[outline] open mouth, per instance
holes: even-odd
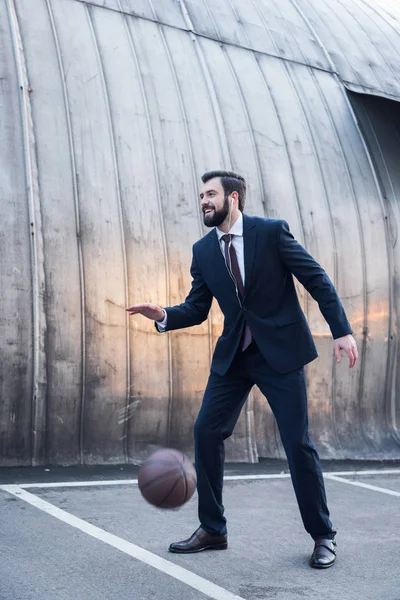
[[[211,213],[211,211],[212,213],[214,209],[206,209],[204,212],[205,215],[207,215]]]

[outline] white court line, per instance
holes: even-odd
[[[21,483],[17,484],[19,488],[23,489],[36,488],[51,488],[84,487],[110,486],[123,485],[137,485],[137,479],[130,479],[122,480],[108,480],[86,481],[58,482],[26,483]],[[387,475],[392,474],[400,476],[400,469],[383,469],[381,470],[349,471],[335,472],[324,472],[324,477],[360,476],[377,475]],[[290,478],[290,473],[281,473],[277,474],[239,475],[224,476],[224,481],[236,481],[280,479]],[[0,485],[0,490],[7,486]]]
[[[336,475],[329,474],[325,475],[326,479],[340,482],[355,486],[382,493],[393,496],[400,497],[400,492],[395,491],[365,483],[358,481],[352,481]]]
[[[85,521],[22,489],[16,485],[2,486],[2,489],[57,519],[110,546],[176,579],[215,600],[246,600],[240,596],[236,595],[213,583],[157,555]]]
[[[123,485],[133,485],[138,483],[138,479],[132,479],[124,480],[108,480],[86,481],[57,482],[32,483],[20,484],[16,486],[22,489],[37,488],[50,488],[83,487],[108,486]],[[0,490],[7,486],[0,485]]]
[[[53,482],[17,484],[21,489],[38,488],[54,488],[77,487],[115,486],[118,485],[136,485],[139,481],[136,479],[124,480],[108,480],[86,481],[62,482]],[[291,477],[287,472],[282,474],[251,475],[243,476],[225,476],[223,481],[250,480],[277,479],[283,479]],[[0,485],[0,489],[6,486]]]

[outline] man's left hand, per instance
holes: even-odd
[[[334,340],[335,355],[338,364],[341,360],[341,350],[344,350],[347,354],[349,358],[349,368],[353,368],[358,358],[358,353],[357,346],[356,342],[351,334],[342,337]]]

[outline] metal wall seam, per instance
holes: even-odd
[[[232,168],[231,159],[222,116],[211,76],[202,50],[199,44],[187,9],[184,0],[178,0],[181,7],[184,18],[187,23],[191,33],[191,37],[194,43],[209,94],[211,103],[215,117],[221,148],[222,155],[224,159],[225,164],[228,169]]]
[[[238,90],[238,92],[243,108],[246,120],[248,124],[248,129],[255,159],[256,167],[259,183],[260,193],[262,197],[262,203],[267,214],[266,205],[266,197],[264,184],[261,172],[261,167],[253,130],[250,117],[250,113],[247,106],[240,83],[233,65],[225,46],[222,46],[223,53],[227,61]],[[253,388],[250,393],[245,404],[245,416],[246,434],[249,460],[252,464],[258,462],[257,442],[255,429],[254,414],[255,397]],[[241,25],[244,35],[250,47],[250,42],[242,23]],[[239,22],[236,11],[231,2],[228,0],[232,10]]]
[[[75,151],[72,130],[69,101],[66,85],[66,79],[64,66],[55,22],[50,2],[50,0],[45,0],[51,24],[57,55],[60,71],[64,99],[65,115],[68,134],[68,141],[70,149],[71,168],[75,210],[76,226],[77,245],[79,265],[80,285],[81,313],[81,398],[80,415],[79,438],[79,447],[80,463],[83,464],[83,451],[84,419],[86,380],[86,340],[85,319],[86,305],[84,281],[84,271],[79,206],[79,196],[77,180],[77,172],[75,160]]]
[[[304,246],[305,238],[304,227],[298,199],[300,197],[294,175],[293,166],[289,150],[286,136],[282,122],[280,118],[276,102],[264,73],[257,58],[257,53],[253,52],[254,59],[263,81],[271,99],[282,136],[285,143],[286,154],[288,162],[289,170],[291,174],[291,180],[294,192],[294,195],[297,200],[296,205],[298,215],[298,219],[301,226],[302,234],[302,243]],[[272,42],[276,48],[276,43],[271,34],[263,16],[260,12],[254,0],[250,0],[266,30],[268,33]],[[278,453],[280,453],[279,434],[276,422],[274,420],[274,432]],[[304,305],[305,313],[308,314],[308,297],[306,293],[304,296]],[[283,64],[289,80],[290,79],[286,64],[284,62]]]
[[[398,102],[400,101],[400,97],[375,88],[359,84],[355,84],[350,81],[346,79],[340,79],[344,86],[346,88],[350,91],[360,94],[375,96]]]
[[[255,160],[256,167],[259,183],[260,193],[262,196],[262,202],[265,208],[265,194],[264,185],[262,177],[259,157],[255,140],[249,112],[236,72],[226,50],[222,47],[223,53],[229,66],[238,91],[247,123]],[[254,392],[252,389],[246,401],[245,410],[246,435],[247,439],[249,459],[252,464],[258,462],[257,444],[256,442],[254,418]]]
[[[291,176],[291,180],[295,197],[298,199],[299,194],[297,185],[295,180],[292,161],[289,150],[288,151],[287,137],[282,124],[277,108],[276,102],[264,73],[257,59],[257,55],[254,53],[254,59],[260,74],[262,80],[267,90],[274,108],[278,125],[281,132],[282,138],[284,141],[288,165]],[[274,432],[277,450],[281,458],[279,438],[279,434],[276,422],[274,420]],[[295,203],[299,214],[299,221],[302,229],[303,245],[304,243],[304,229],[300,212],[299,202]],[[307,315],[308,309],[308,296],[304,295],[304,304],[305,312]]]
[[[231,72],[237,88],[239,97],[241,102],[248,127],[248,129],[256,165],[256,169],[258,178],[259,189],[263,199],[262,202],[264,205],[265,193],[264,183],[261,172],[261,167],[252,125],[249,110],[245,100],[242,88],[239,81],[238,77],[228,53],[223,44],[222,50]],[[232,10],[237,18],[236,11],[229,0],[227,1],[231,6]],[[245,30],[242,24],[241,25],[245,38],[249,41]]]
[[[384,8],[379,7],[373,4],[371,4],[369,0],[359,0],[367,6],[377,14],[390,25],[393,26],[393,22],[392,24],[388,19],[388,17],[397,23],[391,14],[387,12]],[[400,17],[400,11],[399,13],[399,19]]]
[[[389,42],[392,48],[393,48],[400,58],[400,27],[398,32],[399,40],[399,48],[396,47],[389,38],[386,37],[386,35],[380,26],[379,27],[378,20],[374,21],[365,8],[361,8],[361,4],[363,7],[367,7],[381,17],[382,21],[385,21],[390,27],[391,25],[378,11],[378,9],[365,3],[363,0],[354,0],[352,1],[360,3],[360,10],[362,10],[373,24],[377,26],[378,28]],[[387,62],[385,57],[383,57],[386,62],[390,67],[396,80],[399,81],[399,78],[389,63]],[[374,45],[379,52],[378,47],[374,42]]]
[[[116,12],[139,20],[146,21],[181,31],[194,33],[197,37],[201,37],[213,41],[220,41],[208,35],[195,31],[194,28],[186,28],[159,20],[130,13],[120,8],[120,10],[107,6],[103,6],[88,0],[69,0],[72,1],[97,7],[107,11]],[[312,65],[291,59],[289,59],[282,55],[275,55],[262,51],[255,50],[251,47],[247,47],[225,39],[224,43],[229,46],[241,48],[245,50],[254,51],[264,55],[279,59],[285,62],[289,62],[313,68],[320,71],[327,72],[331,72],[324,68],[316,65]],[[186,0],[176,0],[181,4]]]
[[[359,55],[362,56],[363,54],[362,48],[359,46],[357,38],[348,28],[347,25],[334,10],[331,5],[327,5],[329,9],[333,15],[340,23],[343,29],[345,29],[349,37],[353,42],[359,52]],[[366,67],[368,66],[375,79],[379,85],[381,89],[385,89],[380,78],[373,67],[372,61],[370,61],[364,66]],[[333,28],[330,29],[330,34],[335,40],[340,48],[341,46],[335,33]],[[348,63],[350,66],[353,73],[356,74],[354,66]]]
[[[165,269],[165,286],[168,304],[170,304],[170,276],[167,244],[165,226],[162,209],[161,200],[161,189],[157,165],[154,139],[150,117],[149,109],[149,105],[143,81],[140,70],[137,52],[132,33],[127,23],[125,14],[123,19],[126,30],[128,42],[131,49],[133,58],[136,68],[144,106],[145,108],[152,158],[152,165],[157,191],[157,195],[160,219],[161,241],[162,249],[164,257]],[[169,403],[173,395],[172,355],[171,335],[167,332],[168,346],[168,355]],[[120,7],[120,0],[118,0],[118,4]]]
[[[342,0],[337,0],[343,7],[346,12],[356,21],[362,31],[363,31],[370,41],[371,45],[373,45],[377,52],[381,56],[383,63],[387,65],[390,69],[393,75],[394,80],[398,82],[400,81],[394,70],[390,64],[386,59],[386,58],[381,52],[379,48],[364,27],[362,23],[358,20],[353,12],[349,12],[348,8],[340,1]],[[382,85],[382,90],[386,87]],[[376,22],[376,26],[379,27],[379,26]],[[368,18],[370,18],[368,14]],[[375,73],[375,68],[374,71]]]
[[[176,90],[178,95],[187,144],[189,152],[189,160],[191,167],[191,176],[194,198],[198,198],[197,191],[197,183],[192,144],[185,107],[183,100],[182,95],[177,76],[175,66],[173,62],[171,52],[169,48],[161,25],[159,25],[159,29],[160,33],[173,76]],[[212,317],[210,313],[207,320],[209,336],[209,362],[211,365],[212,353]],[[199,234],[202,238],[203,233],[200,210],[198,208],[196,211],[199,228]]]
[[[363,284],[364,321],[363,322],[363,335],[361,351],[359,352],[360,358],[360,376],[358,388],[359,410],[359,416],[361,413],[361,400],[363,395],[365,375],[366,340],[366,333],[368,330],[368,305],[367,282],[367,269],[365,243],[364,235],[361,218],[360,209],[352,178],[348,167],[343,146],[335,124],[332,119],[332,123],[342,154],[344,163],[346,166],[346,172],[350,185],[356,209],[357,218],[359,226],[359,231],[362,250]],[[371,446],[367,437],[363,435],[365,441],[367,445]],[[362,434],[365,433],[360,420],[360,430]],[[340,86],[344,94],[346,94],[341,86]]]
[[[339,78],[339,76],[335,65],[327,49],[324,45],[321,39],[318,35],[315,29],[298,4],[296,0],[290,0],[294,7],[302,18],[317,42],[325,56],[327,61],[331,68],[333,73],[337,74]]]
[[[315,29],[311,23],[310,19],[306,16],[304,12],[300,7],[297,0],[290,0],[299,13],[302,17],[317,41],[320,46],[324,52],[329,62],[333,69],[332,72],[336,74],[341,81],[342,77],[339,73],[337,68],[326,47],[323,43],[321,38],[317,34]],[[352,65],[350,61],[348,60],[346,55],[342,55],[341,57],[347,64],[352,74],[354,74],[354,70]],[[335,41],[339,50],[340,50],[340,45],[337,41],[331,30],[329,30],[329,33]],[[310,12],[314,11],[313,7],[308,0],[302,0],[303,2],[307,2],[310,8]],[[363,86],[358,80],[352,84],[361,87]],[[323,26],[327,29],[326,25],[320,16],[318,16]]]
[[[202,0],[202,2],[209,16],[210,20],[211,21],[215,31],[218,39],[214,41],[218,41],[221,45],[223,43],[217,26],[213,15],[207,2],[207,0]],[[192,31],[196,34],[198,33],[196,32],[193,27]]]
[[[300,225],[301,223],[302,235],[301,241],[304,245],[305,241],[304,227],[300,207],[298,200],[299,196],[294,176],[293,166],[288,149],[287,139],[279,115],[277,104],[274,98],[271,90],[264,73],[257,59],[257,53],[253,52],[254,57],[261,76],[271,98],[282,135],[285,142],[286,153],[288,158],[288,162],[290,169],[292,183],[297,201],[297,212]],[[250,0],[260,18],[261,22],[263,23],[264,27],[269,34],[272,42],[276,47],[276,42],[270,34],[268,26],[265,22],[264,16],[261,14],[254,0]],[[290,82],[292,83],[286,64],[284,62],[284,68]],[[307,313],[307,300],[305,307]]]
[[[295,41],[296,45],[300,52],[300,53],[303,58],[305,66],[306,65],[307,65],[307,60],[305,56],[302,48],[297,39],[296,35],[292,33],[292,28],[291,30],[290,24],[285,18],[279,8],[279,0],[276,2],[273,0],[273,3],[276,9],[279,13],[281,17],[282,21],[286,23],[287,27],[292,34],[293,40]],[[313,67],[311,66],[313,65],[308,65],[309,66]],[[331,64],[330,62],[327,64]]]
[[[297,211],[299,222],[301,225],[302,233],[302,237],[301,241],[304,246],[305,242],[305,230],[299,202],[299,196],[294,176],[292,163],[290,159],[289,152],[287,151],[290,169],[292,176],[293,185],[295,192],[295,196],[297,200]],[[286,149],[288,148],[287,142],[283,127],[279,117],[278,108],[262,69],[256,59],[257,64],[263,79],[267,87],[272,100],[283,137],[285,141]],[[295,94],[298,96],[297,91],[294,86],[286,63],[283,63],[285,71]],[[268,27],[263,16],[259,11],[254,1],[255,0],[250,0],[259,15],[262,22],[267,31]],[[307,295],[305,298],[305,309],[307,314]],[[275,44],[274,40],[271,35],[271,41]]]
[[[293,83],[294,93],[297,95],[298,101],[307,124],[312,145],[314,149],[315,156],[320,170],[322,184],[325,192],[325,198],[327,209],[327,213],[329,216],[330,227],[333,243],[333,250],[334,270],[333,283],[335,287],[337,286],[338,276],[338,261],[337,244],[331,208],[330,206],[327,185],[324,175],[324,170],[322,166],[320,157],[317,150],[315,138],[309,118],[297,88]],[[336,388],[335,365],[335,357],[333,354],[332,359],[332,393],[331,398],[332,414],[332,418],[334,426],[334,431],[338,446],[342,451],[342,448],[337,430],[335,418],[335,413],[334,409],[335,405]],[[330,111],[321,94],[322,101],[330,118]],[[320,89],[311,69],[310,74],[315,82],[315,86],[318,90]],[[343,156],[344,162],[346,162],[344,157]]]
[[[123,215],[121,192],[120,177],[116,152],[114,127],[111,114],[109,96],[101,55],[88,4],[86,6],[86,12],[90,29],[92,34],[95,51],[98,59],[101,81],[103,89],[110,135],[110,143],[111,147],[117,199],[119,220],[120,224],[121,250],[123,265],[124,283],[125,291],[125,307],[128,307],[129,297],[129,293],[127,263],[127,254]],[[131,378],[130,365],[130,325],[128,313],[124,311],[125,321],[126,364],[126,387],[125,414],[128,415],[129,406]],[[126,463],[128,461],[128,423],[129,419],[124,419],[123,444],[123,450]]]
[[[227,137],[225,131],[225,127],[211,75],[206,64],[206,61],[194,34],[193,35],[193,40],[196,45],[201,64],[206,70],[203,69],[208,89],[212,91],[211,100],[216,117],[219,134],[219,139],[223,141],[222,149],[224,158],[226,164],[226,168],[231,168],[231,159],[229,151]],[[251,392],[252,398],[248,397],[246,400],[245,413],[245,421],[247,448],[249,459],[251,463],[258,462],[258,457],[254,423],[254,392]],[[257,155],[254,138],[249,119],[248,111],[245,104],[236,75],[234,70],[221,42],[222,50],[229,65],[236,84],[238,89],[248,125],[255,156],[257,158]],[[195,30],[183,0],[178,0],[182,8],[184,16],[191,28],[191,32]],[[207,4],[206,0],[202,0],[212,21],[219,40],[220,38],[219,33],[212,15]],[[263,184],[260,171],[259,161],[257,160],[257,169],[260,183],[263,189]],[[226,160],[226,156],[229,156],[229,164]],[[212,87],[210,88],[208,84],[208,79]]]
[[[14,48],[14,52],[17,74],[20,90],[20,105],[24,147],[26,186],[30,226],[31,272],[33,295],[33,341],[32,426],[31,432],[32,448],[32,466],[44,464],[45,458],[47,387],[47,363],[46,348],[47,318],[45,306],[46,290],[44,263],[44,254],[40,191],[38,177],[38,168],[36,156],[36,146],[30,96],[31,92],[28,76],[22,40],[15,5],[15,0],[6,0],[7,7]]]
[[[368,306],[366,282],[367,281],[366,270],[365,244],[359,208],[354,187],[348,168],[341,141],[337,131],[336,126],[332,119],[330,111],[328,110],[329,114],[343,158],[344,163],[346,166],[346,172],[348,176],[356,210],[360,238],[362,246],[362,250],[361,254],[362,258],[363,278],[363,288],[364,316],[363,331],[366,331],[367,325],[367,314]],[[358,396],[360,407],[364,381],[364,371],[366,348],[366,340],[364,334],[360,356],[360,378],[358,388],[359,392]],[[297,0],[291,0],[293,4],[303,18],[305,22],[325,53],[331,64],[332,62],[329,53],[316,33],[311,23],[297,4]],[[335,73],[334,75],[341,89],[343,89],[339,75]],[[369,442],[368,439],[364,436],[367,446]],[[336,380],[333,376],[333,382]],[[334,363],[332,368],[334,371]],[[361,426],[362,435],[363,430]]]
[[[196,52],[204,79],[209,95],[218,133],[218,138],[226,170],[232,168],[232,162],[223,120],[216,93],[210,72],[204,56],[203,51],[194,32],[194,27],[192,22],[184,0],[178,0],[182,11],[183,16],[190,32],[190,36],[194,44]],[[212,339],[212,331],[211,329],[210,342],[210,355],[212,355],[213,340]]]
[[[189,159],[191,167],[191,177],[194,194],[196,198],[196,179],[193,154],[188,126],[186,113],[177,77],[175,66],[172,59],[171,53],[166,40],[164,32],[160,23],[157,24],[162,42],[171,70],[179,102],[188,150],[189,150]],[[173,397],[171,394],[168,415],[167,441],[169,446],[171,437],[171,422],[173,410],[172,401],[173,403]],[[209,353],[210,365],[212,352],[211,335],[212,330],[210,316],[207,320],[207,324],[209,333]],[[198,217],[199,233],[202,235],[200,216],[198,209],[196,212]],[[154,15],[156,14],[152,5],[151,0],[148,0],[149,3]]]

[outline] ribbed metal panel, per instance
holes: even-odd
[[[323,46],[327,51],[341,78],[351,90],[400,99],[400,17],[393,8],[393,3],[389,0],[336,0],[326,2],[316,0],[294,0]]]
[[[393,230],[397,225],[397,191],[393,192],[390,212],[380,180],[381,165],[395,164],[397,145],[388,141],[388,124],[379,126],[381,154],[374,151],[352,109],[345,87],[400,98],[396,46],[400,40],[395,5],[387,0],[353,0],[354,10],[341,0],[320,4],[313,0],[111,0],[1,0],[0,97],[4,118],[0,119],[0,254],[0,460],[2,464],[124,462],[142,458],[158,446],[171,445],[192,452],[192,428],[207,380],[212,351],[222,327],[222,314],[214,302],[208,322],[197,327],[159,336],[151,322],[138,316],[127,321],[125,305],[148,300],[163,306],[181,303],[190,288],[191,245],[205,233],[199,209],[198,188],[201,174],[208,169],[230,167],[246,175],[249,186],[246,213],[288,220],[296,236],[325,268],[337,287],[358,341],[361,357],[355,370],[335,364],[331,334],[314,300],[297,286],[321,356],[307,368],[312,435],[323,457],[381,458],[400,455],[396,434],[399,408],[395,370],[399,292]],[[259,456],[283,456],[274,421],[263,396],[254,389],[227,448],[228,459],[254,461]]]

